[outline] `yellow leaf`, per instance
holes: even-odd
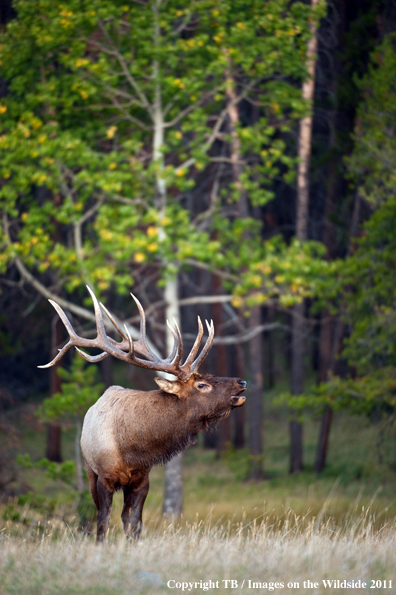
[[[149,226],[147,229],[147,235],[150,237],[152,237],[158,234],[158,230],[157,228],[153,226]]]
[[[241,296],[235,296],[232,300],[232,305],[237,308],[241,307],[243,304],[243,300]]]
[[[112,139],[114,136],[118,128],[117,126],[111,126],[107,129],[106,134],[109,139]]]
[[[145,258],[145,255],[141,252],[139,252],[134,255],[134,260],[139,263],[140,263],[144,262]]]

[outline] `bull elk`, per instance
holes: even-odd
[[[241,396],[246,387],[246,381],[236,378],[226,378],[199,374],[198,369],[208,354],[214,339],[214,324],[206,322],[209,336],[200,354],[198,354],[203,334],[203,326],[198,316],[198,333],[190,353],[182,365],[183,345],[181,334],[175,321],[175,330],[167,323],[174,337],[173,350],[166,359],[160,359],[151,349],[147,342],[145,313],[139,301],[132,295],[140,314],[140,339],[134,343],[126,326],[124,331],[104,306],[100,304],[88,286],[94,305],[97,333],[96,339],[81,338],[76,334],[68,318],[58,304],[50,300],[66,328],[70,337],[68,342],[51,362],[40,368],[46,368],[55,365],[71,346],[75,347],[79,354],[89,362],[98,362],[111,355],[132,365],[173,375],[178,379],[154,378],[159,389],[146,392],[114,386],[110,386],[86,414],[81,435],[81,447],[86,467],[91,495],[97,508],[97,542],[104,541],[108,529],[114,491],[122,488],[124,495],[124,504],[121,517],[127,538],[138,538],[142,529],[142,510],[149,488],[149,472],[154,465],[165,463],[188,446],[195,443],[198,432],[228,416],[233,408],[243,405],[246,397]],[[102,308],[122,338],[121,343],[106,335]],[[98,348],[103,352],[98,355],[90,355],[78,348]]]

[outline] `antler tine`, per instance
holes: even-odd
[[[38,366],[38,368],[48,368],[52,366],[60,360],[63,356],[74,344],[73,339],[77,337],[71,324],[67,316],[60,306],[55,302],[49,298],[48,302],[49,301],[56,311],[61,319],[68,332],[70,339],[66,345],[62,348],[52,361],[45,365]]]
[[[40,365],[36,367],[40,368],[48,368],[52,366],[59,361],[72,345],[71,341],[69,341],[63,348],[59,350],[59,352],[52,361],[45,365]]]
[[[124,332],[120,327],[113,316],[109,311],[103,304],[104,303],[100,303],[100,305],[103,310],[106,314],[107,316],[122,338],[127,341],[128,339]]]
[[[126,323],[125,325],[124,325],[129,345],[129,353],[132,359],[135,360],[134,354],[134,350],[133,341],[128,328],[127,327]]]
[[[106,352],[102,352],[101,354],[95,355],[90,355],[85,352],[81,350],[76,346],[75,347],[76,351],[87,361],[91,363],[96,363],[101,361],[108,357],[110,354]]]
[[[146,319],[144,310],[140,302],[132,292],[131,295],[135,302],[138,308],[140,316],[140,335],[139,339],[135,344],[135,349],[142,353],[146,357],[150,360],[155,361],[159,363],[161,360],[151,349],[147,343],[146,336]]]
[[[204,360],[208,354],[212,346],[214,337],[214,327],[213,320],[211,320],[210,326],[207,320],[205,320],[206,325],[208,330],[209,336],[199,356],[191,366],[191,372],[196,372],[201,364]]]
[[[97,362],[105,359],[108,355],[112,355],[124,361],[129,361],[129,354],[125,353],[109,340],[106,334],[102,315],[99,303],[92,290],[87,285],[87,288],[93,300],[95,312],[95,316],[97,331],[97,339],[86,339],[77,335],[65,313],[60,306],[53,301],[49,300],[51,304],[57,312],[63,323],[69,335],[70,340],[50,363],[39,367],[44,368],[50,367],[56,363],[68,350],[72,346],[76,347],[79,354],[85,359],[90,362]],[[92,356],[82,351],[78,347],[97,348],[105,350],[98,355]]]
[[[94,293],[88,285],[86,285],[89,292],[93,301],[95,314],[95,318],[97,329],[98,337],[101,339],[108,339],[105,329],[101,308],[97,299]]]
[[[184,369],[189,372],[192,362],[193,364],[194,359],[196,356],[200,346],[203,335],[203,326],[200,318],[198,315],[198,333],[192,348],[187,358],[182,367]]]
[[[171,354],[164,361],[167,363],[173,363],[174,368],[179,368],[183,352],[183,342],[180,330],[176,321],[175,318],[173,318],[175,329],[173,329],[168,320],[166,322],[168,327],[171,331],[173,335],[174,339],[174,343]]]

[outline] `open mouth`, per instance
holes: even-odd
[[[230,396],[231,403],[233,407],[238,407],[243,405],[246,399],[245,398],[242,394],[243,393],[245,389],[242,389],[235,395],[231,397]]]
[[[236,397],[237,396],[241,395],[245,392],[246,388],[242,388],[239,392],[236,393]]]

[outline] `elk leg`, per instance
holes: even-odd
[[[87,463],[86,466],[86,470],[89,482],[89,486],[90,492],[96,507],[99,511],[99,503],[97,489],[97,484],[98,476],[91,468]]]
[[[124,495],[124,504],[122,514],[121,516],[126,537],[130,540],[135,539],[139,539],[142,529],[142,514],[143,506],[149,490],[149,479],[148,474],[139,481],[123,487]]]
[[[109,526],[110,516],[114,491],[114,488],[102,482],[100,478],[98,478],[97,483],[98,508],[97,523],[97,537],[96,539],[97,543],[104,541]]]

